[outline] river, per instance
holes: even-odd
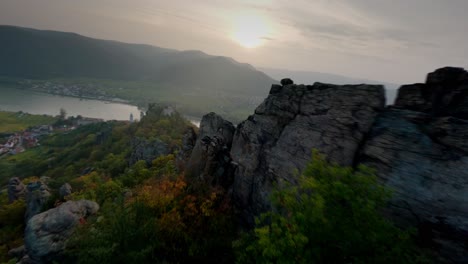
[[[43,93],[34,92],[27,90],[0,87],[0,110],[5,111],[16,112],[21,111],[34,114],[58,115],[61,108],[65,109],[68,116],[75,116],[80,115],[84,117],[98,118],[106,120],[129,120],[131,113],[135,119],[140,119],[140,110],[135,106],[127,104],[102,101],[98,100],[60,96]],[[195,118],[189,118],[192,123],[198,126],[200,121]]]

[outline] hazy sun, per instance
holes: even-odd
[[[238,17],[234,22],[232,37],[237,43],[246,48],[255,48],[260,46],[264,44],[269,32],[269,28],[268,24],[265,19],[259,16],[251,15],[244,15]]]

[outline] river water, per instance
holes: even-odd
[[[136,106],[119,103],[114,103],[102,101],[59,96],[42,93],[33,92],[26,90],[7,88],[2,87],[0,90],[0,110],[14,112],[21,111],[34,114],[58,115],[61,108],[65,109],[68,116],[75,116],[80,115],[85,117],[100,118],[106,120],[129,120],[131,113],[137,120],[140,116],[140,111]]]

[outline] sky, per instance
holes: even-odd
[[[151,0],[0,0],[0,24],[73,32],[92,37],[134,43],[141,43],[181,50],[200,50],[209,54],[227,56],[254,66],[329,73],[367,79],[398,83],[423,82],[427,73],[444,66],[456,66],[468,68],[468,17],[468,0],[257,0],[253,1],[239,0],[173,0],[169,1]]]

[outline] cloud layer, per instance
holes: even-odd
[[[409,1],[363,0],[344,1],[334,0],[303,0],[287,1],[275,0],[237,1],[215,0],[193,1],[131,0],[86,0],[74,1],[52,0],[3,0],[0,4],[0,24],[6,24],[75,32],[95,37],[138,43],[145,43],[176,49],[198,49],[213,54],[229,56],[256,66],[318,71],[400,83],[422,81],[426,73],[438,67],[449,65],[468,66],[468,36],[465,32],[468,22],[468,0],[441,1],[437,0],[413,0]],[[247,15],[261,17],[269,26],[269,30],[262,38],[264,46],[249,50],[242,47],[232,40],[232,33],[235,23]]]

